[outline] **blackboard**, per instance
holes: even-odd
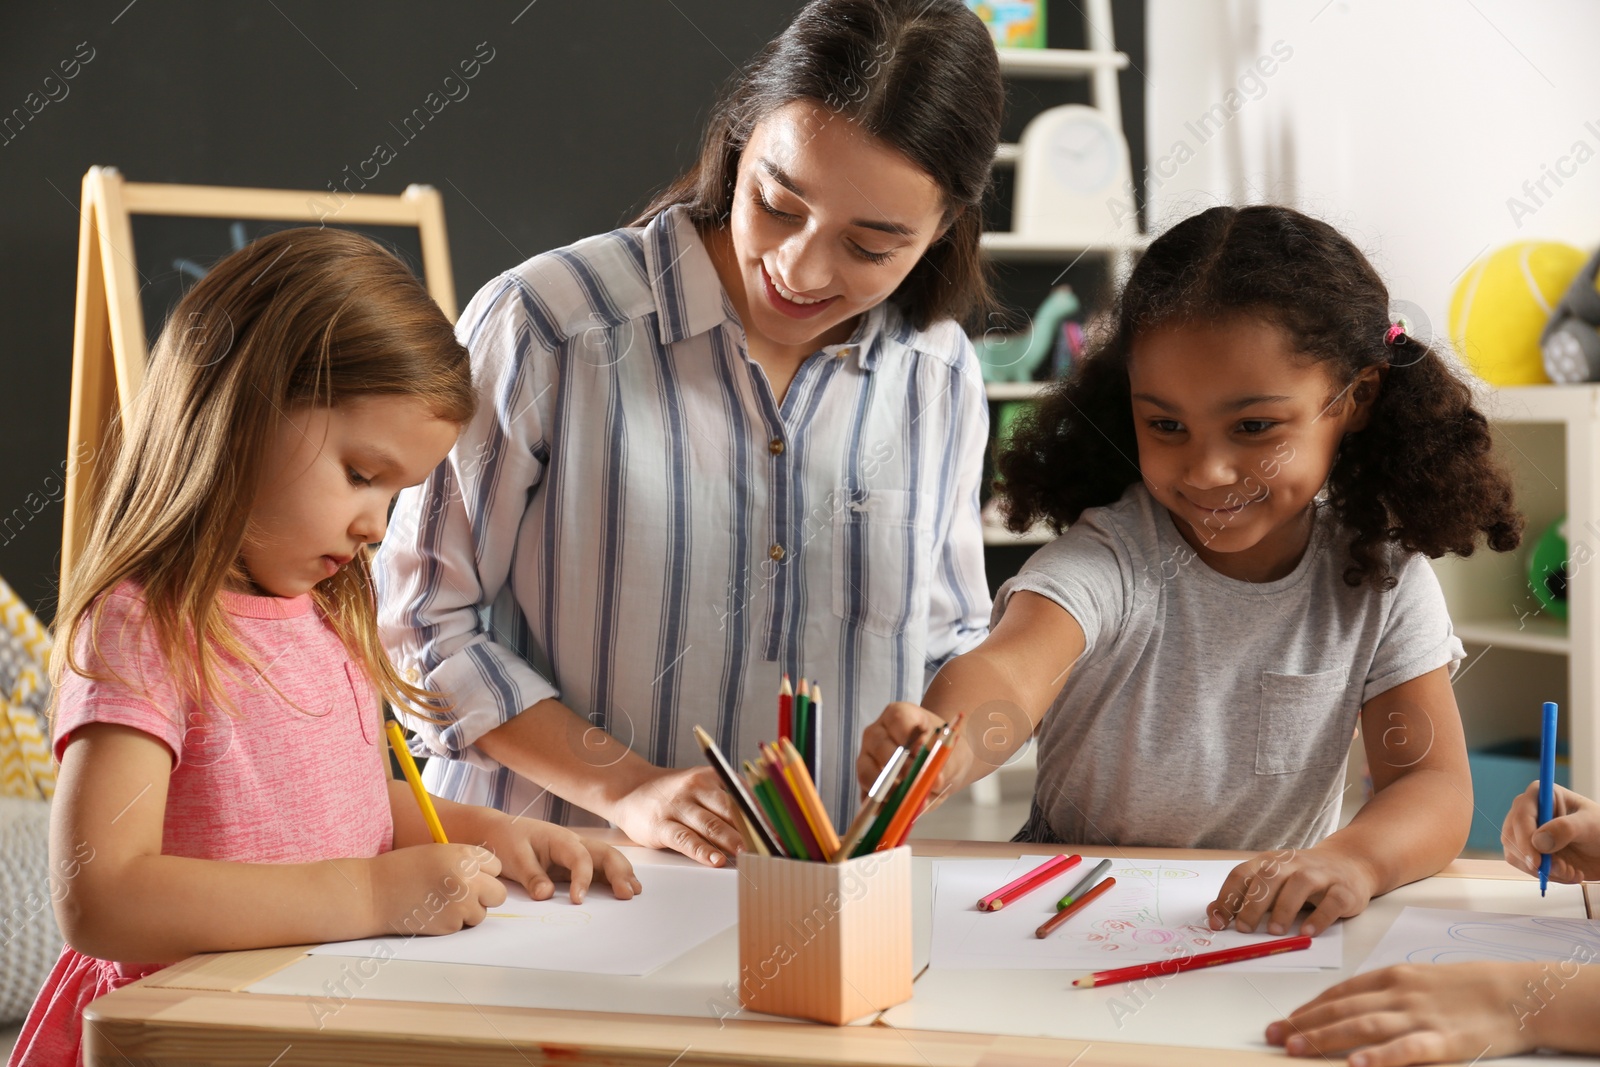
[[[146,344],[152,348],[164,322],[181,298],[216,262],[261,236],[314,223],[255,219],[230,219],[134,214],[130,216]],[[400,257],[420,280],[424,280],[420,232],[416,227],[324,222],[370,237]]]

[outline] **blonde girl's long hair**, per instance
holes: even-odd
[[[239,559],[268,446],[279,419],[298,406],[332,407],[359,397],[389,396],[419,399],[436,418],[464,426],[476,408],[467,354],[442,311],[403,262],[369,238],[332,228],[299,228],[267,235],[221,260],[180,300],[155,344],[141,394],[123,406],[123,420],[94,466],[103,472],[87,544],[61,591],[50,674],[58,689],[66,670],[94,677],[77,661],[76,638],[86,624],[96,650],[105,595],[129,579],[141,586],[147,617],[180,694],[202,708],[216,701],[219,659],[251,665],[217,600],[225,585],[248,582]],[[440,707],[439,695],[413,685],[400,675],[379,643],[369,550],[364,548],[350,564],[312,589],[312,600],[385,699],[402,708]]]

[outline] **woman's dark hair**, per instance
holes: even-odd
[[[927,251],[890,298],[917,329],[946,318],[965,320],[992,307],[987,268],[979,252],[982,211],[1000,131],[1005,96],[996,52],[985,25],[959,0],[815,0],[728,85],[711,113],[697,163],[653,199],[632,225],[644,225],[671,206],[682,204],[698,224],[722,225],[729,220],[740,156],[756,125],[778,108],[797,100],[812,100],[850,120],[902,154],[934,179],[945,195],[947,231]]]
[[[1391,543],[1431,557],[1472,554],[1481,534],[1494,551],[1509,551],[1519,545],[1524,518],[1514,509],[1511,479],[1492,453],[1489,422],[1474,406],[1470,389],[1439,353],[1417,337],[1386,345],[1390,319],[1388,290],[1365,256],[1334,228],[1287,207],[1215,207],[1183,221],[1152,243],[1122,292],[1112,332],[1100,341],[1075,376],[1052,387],[1017,425],[997,466],[1008,526],[1019,532],[1042,520],[1061,531],[1087,508],[1112,503],[1140,478],[1128,372],[1130,348],[1138,334],[1166,324],[1222,322],[1239,316],[1257,317],[1284,331],[1296,351],[1327,366],[1335,381],[1352,382],[1367,368],[1379,367],[1382,377],[1366,428],[1344,437],[1326,485],[1334,513],[1353,534],[1345,581],[1387,589],[1395,584],[1385,549]]]

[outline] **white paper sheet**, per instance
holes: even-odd
[[[1406,907],[1396,919],[1357,973],[1402,963],[1443,963],[1505,960],[1523,962],[1540,961],[1590,963],[1600,960],[1600,922],[1587,919]]]
[[[1055,913],[1055,903],[1104,857],[1085,854],[1080,864],[998,912],[979,912],[976,900],[1043,863],[1049,855],[1024,856],[1017,860],[936,860],[934,868],[934,926],[930,964],[934,969],[989,969],[994,968],[1100,970],[1272,940],[1273,934],[1210,930],[1204,912],[1236,863],[1232,861],[1135,861],[1114,857],[1110,873],[1118,884],[1045,940],[1037,939],[1034,931]],[[1276,972],[1339,968],[1343,959],[1343,929],[1338,923],[1314,939],[1310,949],[1227,965],[1231,970]]]
[[[309,950],[313,954],[621,975],[643,976],[737,923],[737,871],[725,869],[636,864],[635,870],[645,890],[631,901],[617,901],[604,884],[592,887],[582,905],[572,905],[563,883],[549,901],[533,902],[519,884],[507,883],[508,899],[477,926],[444,936],[393,937],[328,944]]]

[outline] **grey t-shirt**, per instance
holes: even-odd
[[[1310,846],[1337,828],[1347,753],[1362,704],[1390,688],[1464,658],[1436,578],[1426,558],[1391,548],[1397,586],[1388,592],[1344,583],[1349,535],[1325,506],[1318,507],[1308,548],[1291,575],[1264,584],[1223,577],[1199,559],[1178,532],[1169,513],[1137,482],[1115,505],[1087,510],[1063,536],[1040,550],[997,594],[992,621],[998,624],[1011,594],[1026,589],[1067,609],[1085,631],[1086,649],[1038,730],[1038,772],[1033,815],[1020,838],[1077,844],[1251,849]]]

